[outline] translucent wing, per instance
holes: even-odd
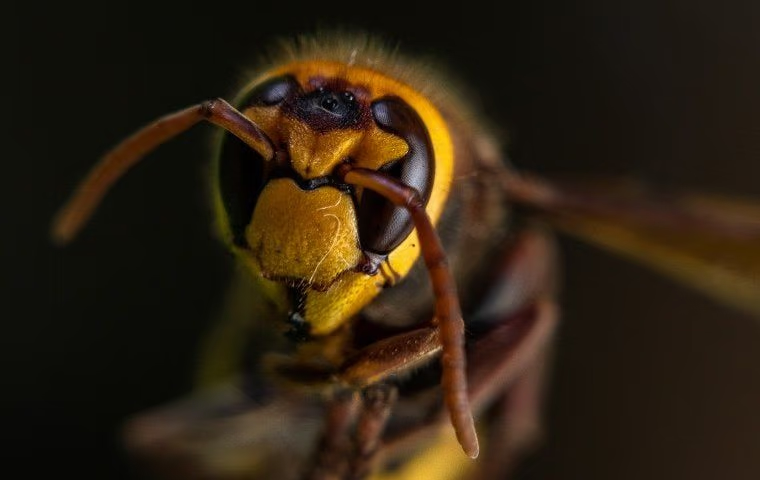
[[[616,179],[561,184],[524,176],[510,174],[505,180],[505,186],[513,201],[545,217],[559,230],[635,260],[728,304],[760,316],[760,198],[755,200],[687,193],[661,193],[633,182]]]

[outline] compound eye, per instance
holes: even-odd
[[[223,136],[218,168],[218,181],[221,196],[234,245],[246,247],[245,230],[251,220],[254,208],[264,184],[265,161],[263,157],[235,136],[228,133]],[[255,106],[273,107],[282,103],[296,95],[301,88],[292,76],[283,76],[270,79],[254,87],[239,104],[239,109]]]
[[[280,104],[292,96],[300,90],[300,86],[294,77],[288,75],[270,79],[254,87],[241,103],[244,108],[248,106],[272,106]]]
[[[398,97],[385,97],[371,104],[372,115],[379,128],[404,139],[409,147],[407,154],[379,170],[399,180],[406,185],[417,190],[426,205],[432,192],[435,170],[433,149],[429,134],[422,120],[414,109]],[[414,228],[410,214],[403,208],[397,207],[380,195],[365,189],[357,210],[360,240],[363,250],[386,256],[402,243]]]

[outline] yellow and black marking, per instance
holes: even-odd
[[[757,205],[691,196],[665,205],[641,193],[625,196],[566,189],[510,171],[490,134],[430,69],[387,52],[365,37],[318,36],[283,45],[278,59],[252,75],[233,105],[217,98],[159,118],[113,148],[90,173],[53,223],[53,238],[62,244],[73,239],[113,183],[149,152],[203,120],[224,128],[212,179],[217,228],[236,255],[248,281],[241,288],[246,318],[232,316],[209,336],[198,376],[205,385],[238,372],[256,389],[244,389],[248,408],[229,423],[232,413],[201,402],[212,414],[188,416],[202,425],[186,434],[149,418],[141,429],[151,441],[164,436],[160,454],[186,465],[205,464],[216,478],[267,477],[324,478],[314,469],[325,468],[329,478],[462,480],[482,470],[460,454],[442,413],[444,404],[460,446],[473,458],[480,453],[472,413],[488,433],[485,463],[501,472],[533,439],[545,347],[556,324],[554,249],[543,235],[530,235],[530,222],[513,221],[510,207],[513,203],[571,233],[649,264],[728,303],[755,313],[760,312]],[[224,433],[238,426],[261,443],[226,442]],[[383,394],[365,397],[360,410],[337,408],[371,389]],[[304,419],[319,420],[326,413],[323,443],[316,441],[316,428]],[[266,425],[273,418],[289,420],[284,437]],[[169,425],[181,427],[182,412],[171,411]],[[245,451],[234,462],[228,461],[236,446]],[[466,340],[461,304],[469,318]],[[232,404],[240,408],[240,391],[234,391]],[[427,272],[433,292],[419,280]],[[172,448],[194,454],[175,457]],[[487,429],[492,418],[504,423]],[[441,364],[427,363],[440,353]],[[267,397],[271,404],[251,405]],[[230,477],[221,472],[234,466]]]
[[[224,128],[212,172],[213,200],[218,229],[248,275],[253,293],[245,301],[257,303],[245,320],[222,324],[209,338],[199,377],[205,385],[237,372],[281,387],[330,396],[342,390],[363,390],[385,382],[399,386],[410,373],[442,353],[442,369],[431,371],[442,380],[443,396],[460,444],[472,458],[479,454],[467,393],[464,325],[455,284],[472,277],[455,278],[444,251],[453,244],[459,271],[475,276],[503,236],[488,237],[469,227],[501,224],[505,213],[499,200],[481,209],[476,200],[492,196],[497,177],[479,179],[476,174],[490,158],[491,140],[474,134],[477,127],[467,123],[467,109],[434,89],[425,69],[389,54],[360,38],[301,43],[299,49],[287,51],[286,58],[253,75],[232,106],[218,98],[163,117],[139,131],[109,153],[84,182],[55,225],[55,236],[65,241],[73,237],[111,185],[148,152],[202,120]],[[447,433],[419,451],[448,451],[455,438]],[[434,288],[402,280],[427,271]],[[381,433],[385,422],[380,417],[357,426]],[[392,290],[408,296],[403,303],[377,296]],[[410,462],[395,478],[412,476],[418,462]],[[426,418],[441,407],[437,404],[424,406],[419,416]],[[385,316],[381,310],[392,304],[398,309]],[[374,336],[367,336],[369,323],[378,326]],[[247,357],[255,360],[255,366],[241,365]],[[436,225],[443,225],[443,242],[436,231]],[[435,389],[436,384],[419,383],[420,388]],[[366,446],[381,440],[366,438]],[[470,243],[472,252],[460,247]],[[243,341],[255,334],[257,341]]]
[[[274,159],[268,161],[230,133],[224,137],[216,169],[216,209],[221,229],[239,257],[263,283],[272,282],[282,289],[297,289],[302,301],[297,315],[313,336],[329,335],[367,305],[386,286],[388,275],[377,275],[378,269],[392,271],[395,278],[403,278],[419,256],[419,245],[409,213],[373,192],[337,183],[333,172],[339,164],[348,163],[355,167],[383,171],[418,191],[426,202],[426,211],[434,222],[440,217],[451,185],[454,159],[451,135],[438,109],[423,95],[409,85],[370,66],[328,60],[295,60],[264,72],[246,88],[239,101],[238,109],[262,129],[275,147]]]

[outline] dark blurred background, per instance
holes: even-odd
[[[229,93],[266,44],[275,37],[311,31],[315,26],[346,26],[385,34],[413,53],[436,56],[472,86],[490,119],[509,137],[508,151],[517,166],[544,174],[625,174],[664,185],[760,196],[760,3],[755,1],[556,1],[454,2],[454,6],[375,2],[328,2],[316,0],[301,5],[291,2],[98,2],[84,8],[70,3],[13,2],[3,8],[5,136],[2,163],[2,269],[1,402],[4,467],[20,464],[24,478],[71,474],[79,478],[132,478],[119,446],[119,425],[127,415],[180,396],[189,388],[197,343],[221,301],[232,264],[212,237],[203,179],[210,128],[203,126],[162,148],[121,182],[77,241],[65,249],[53,248],[46,235],[51,217],[96,159],[118,140],[153,118],[201,100]],[[577,242],[563,238],[565,262],[564,313],[547,411],[547,443],[520,471],[525,479],[758,479],[760,471],[760,322],[725,308],[642,268]]]

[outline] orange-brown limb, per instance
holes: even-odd
[[[524,338],[524,344],[514,347],[522,353],[523,358],[512,357],[511,363],[516,364],[513,375],[503,367],[494,369],[495,375],[487,381],[497,383],[504,378],[507,382],[507,386],[492,403],[485,414],[488,427],[486,442],[488,446],[469,480],[508,478],[524,454],[538,446],[542,438],[542,421],[544,389],[551,355],[551,338],[556,322],[556,314],[547,309],[545,304],[535,308],[536,322]]]
[[[80,185],[73,196],[55,218],[52,227],[52,237],[57,243],[64,244],[72,240],[91,216],[103,197],[115,182],[148,153],[201,121],[206,120],[227,130],[242,140],[267,159],[273,158],[274,150],[272,144],[266,136],[253,122],[222,99],[213,99],[162,117],[133,134],[107,153]]]
[[[346,391],[340,393],[333,398],[329,406],[324,430],[311,465],[305,473],[304,478],[308,480],[327,480],[345,477],[348,473],[349,465],[347,459],[353,446],[350,440],[350,431],[354,425],[361,406],[360,399],[358,393]]]
[[[489,333],[474,344],[468,359],[468,397],[473,410],[478,415],[485,415],[487,409],[495,406],[502,397],[515,394],[505,413],[513,424],[508,432],[511,451],[498,451],[498,443],[501,439],[494,440],[494,428],[500,428],[487,422],[488,435],[493,445],[486,442],[488,455],[479,461],[482,467],[491,468],[491,446],[497,447],[495,454],[505,456],[492,466],[501,468],[504,459],[508,464],[519,451],[530,447],[540,434],[539,416],[541,405],[530,401],[540,399],[541,378],[546,364],[549,344],[558,322],[557,305],[549,298],[542,298],[507,316]],[[442,422],[446,421],[446,412],[441,410],[440,415],[431,416],[425,423],[417,425],[399,435],[385,438],[383,448],[379,454],[384,458],[392,458],[417,446],[421,440],[428,439],[438,431]],[[475,476],[474,478],[506,478],[501,475],[490,477]]]
[[[434,327],[425,327],[393,336],[374,343],[364,348],[349,358],[342,366],[336,378],[339,382],[353,388],[364,388],[384,380],[396,374],[404,372],[421,365],[440,352],[441,348],[438,329]]]
[[[478,441],[467,393],[466,360],[464,345],[464,326],[455,283],[439,238],[417,191],[380,172],[358,168],[354,168],[347,164],[343,164],[335,172],[347,183],[370,189],[383,196],[396,205],[407,209],[412,217],[420,243],[422,255],[429,273],[435,298],[435,321],[440,331],[440,341],[442,349],[442,385],[444,396],[458,440],[467,455],[475,459],[479,452]]]
[[[397,393],[396,388],[386,384],[374,384],[363,391],[363,408],[357,422],[355,438],[356,450],[351,467],[351,480],[358,480],[367,478],[372,470],[377,451],[381,445],[380,440],[390,414],[391,408],[396,399]]]

